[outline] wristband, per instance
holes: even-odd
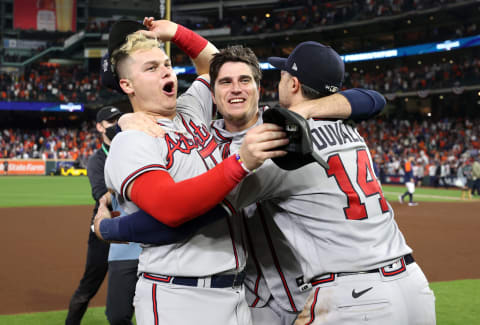
[[[236,152],[235,156],[236,160],[240,165],[243,169],[243,170],[247,172],[248,174],[253,173],[257,170],[255,168],[253,171],[248,169],[245,164],[243,160],[241,158],[238,152],[237,154]]]
[[[207,40],[191,30],[181,25],[177,25],[177,29],[175,34],[171,41],[177,45],[180,49],[193,59],[197,58],[201,51],[207,46],[208,42]]]

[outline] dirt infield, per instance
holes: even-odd
[[[93,210],[92,206],[49,207],[34,208],[0,208],[0,219],[2,223],[0,231],[0,243],[4,250],[4,254],[0,276],[1,281],[0,300],[0,314],[10,314],[67,309],[70,297],[78,284],[84,269],[90,218]],[[106,286],[104,282],[100,291],[90,305],[95,306],[105,306]]]
[[[83,271],[85,259],[88,228],[92,207],[86,206],[39,208],[0,208],[0,219],[2,223],[0,231],[0,242],[5,251],[0,272],[1,289],[0,294],[0,314],[11,314],[66,309],[71,295],[76,287]],[[393,203],[396,214],[396,220],[407,239],[408,244],[414,249],[414,255],[430,281],[445,281],[459,279],[480,278],[480,250],[477,238],[480,225],[480,202],[470,203],[425,203],[415,207]],[[92,306],[103,306],[105,302],[105,284],[92,302]]]

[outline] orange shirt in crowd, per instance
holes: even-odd
[[[410,161],[407,161],[405,164],[405,172],[410,172],[412,170],[412,166]]]

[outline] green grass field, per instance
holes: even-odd
[[[456,281],[431,283],[431,288],[435,291],[436,301],[437,325],[471,325],[480,324],[480,314],[477,308],[480,304],[480,280],[460,280]],[[47,325],[63,324],[66,316],[66,311],[54,311],[49,312],[15,315],[0,315],[0,325],[36,325],[43,324]],[[104,307],[88,308],[81,325],[108,325],[104,312]]]
[[[416,187],[414,195],[414,201],[430,201],[457,202],[461,202],[461,192],[458,188],[450,187],[449,189],[439,188],[428,188]],[[388,185],[384,185],[383,188],[385,196],[388,201],[398,201],[398,195],[405,193],[407,187],[400,185],[396,186]],[[479,200],[477,196],[477,198],[473,200]]]
[[[95,203],[91,195],[89,182],[86,176],[71,177],[65,176],[0,176],[0,207],[44,206],[77,205],[90,205]]]
[[[0,178],[0,207],[42,206],[77,205],[89,205],[95,203],[91,197],[89,182],[87,177],[83,176],[75,177],[53,176],[5,176]],[[414,197],[416,201],[445,201],[452,202],[461,201],[461,191],[455,188],[447,189],[422,188],[417,187]],[[398,195],[405,192],[405,186],[398,186],[384,185],[383,187],[386,198],[392,202],[398,200]]]
[[[8,176],[0,178],[0,207],[41,206],[76,205],[90,205],[94,203],[90,193],[90,188],[87,177],[35,176]],[[471,325],[480,324],[480,313],[477,309],[480,304],[480,279],[475,280],[464,280],[430,283],[436,295],[437,325]],[[14,325],[63,324],[67,311],[53,311],[49,312],[15,315],[0,315],[0,325]],[[461,194],[459,190],[455,189],[447,190],[443,189],[417,188],[414,198],[418,201],[432,201],[461,202],[460,198]],[[104,308],[89,308],[81,324],[86,325],[108,325],[104,313]],[[406,191],[404,186],[383,186],[387,200],[392,202],[397,200],[398,195]]]

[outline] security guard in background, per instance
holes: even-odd
[[[67,317],[65,323],[67,325],[79,325],[88,306],[90,300],[94,297],[101,285],[107,273],[108,267],[109,244],[97,238],[95,234],[89,227],[90,232],[88,241],[87,256],[84,274],[77,289],[74,293],[70,301]],[[93,217],[96,215],[100,199],[105,195],[110,203],[111,201],[110,194],[107,189],[104,178],[104,167],[110,144],[117,131],[117,122],[122,113],[118,108],[111,106],[107,106],[99,110],[96,117],[96,129],[101,134],[103,142],[100,148],[90,157],[87,167],[87,172],[92,190],[92,196],[96,202],[91,221],[93,225]]]

